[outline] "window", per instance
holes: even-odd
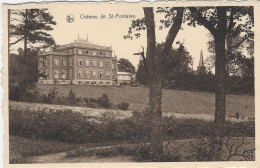
[[[107,59],[106,63],[106,67],[110,67],[110,63]]]
[[[96,78],[96,73],[97,75],[96,71],[92,71],[92,74],[93,78]]]
[[[105,66],[103,65],[103,61],[100,61],[100,67],[101,67]]]
[[[78,65],[81,66],[82,64],[82,59],[80,59],[82,58],[78,59]]]
[[[82,70],[79,70],[78,73],[78,78],[83,78],[83,74]]]
[[[69,58],[69,66],[72,66],[72,58]]]
[[[86,66],[90,66],[90,62],[87,58],[86,61]]]
[[[49,79],[49,69],[46,69],[45,74],[47,79]]]
[[[43,59],[39,59],[39,67],[43,67]]]
[[[103,73],[104,72],[100,71],[99,76],[100,79],[104,78],[103,77]]]
[[[61,66],[67,66],[67,60],[65,59],[61,59]]]
[[[103,53],[101,52],[99,52],[99,55],[103,55]]]
[[[93,51],[93,55],[96,55],[96,53],[97,52]]]
[[[54,72],[54,78],[57,78],[55,79],[59,78],[59,72],[60,71],[56,70]]]
[[[84,53],[88,55],[89,53],[89,51],[87,51]]]
[[[109,79],[110,77],[110,72],[108,71],[106,71],[106,79]]]
[[[61,78],[64,79],[66,79],[67,75],[67,71],[66,70],[62,70],[61,74]]]
[[[55,66],[59,66],[59,59],[57,58],[55,58],[54,61]]]
[[[97,64],[96,60],[93,60],[93,66],[97,66]]]
[[[72,70],[70,68],[69,73],[69,79],[72,79]]]
[[[115,63],[112,63],[112,69],[117,69],[115,67]]]
[[[73,54],[73,50],[71,48],[69,51],[69,54]]]
[[[86,76],[88,79],[92,76],[89,76],[92,74],[89,73],[91,72],[87,70],[86,72]]]
[[[103,85],[103,81],[100,81],[99,84],[102,85]]]
[[[49,66],[49,59],[46,59],[45,61],[45,65],[48,66]]]
[[[78,51],[78,54],[82,54],[82,50],[80,48]]]

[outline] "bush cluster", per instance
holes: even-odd
[[[82,97],[84,98],[77,97],[76,92],[75,92],[71,89],[68,94],[67,96],[59,96],[59,92],[57,91],[57,87],[54,88],[49,90],[50,91],[46,94],[41,95],[37,90],[35,91],[31,91],[25,94],[23,97],[12,99],[10,100],[38,103],[54,104],[63,105],[82,106],[84,107],[97,108],[97,107],[109,109],[111,108],[115,108],[123,110],[127,110],[129,106],[129,103],[123,102],[116,105],[110,102],[110,100],[107,94],[103,94],[103,95],[97,98],[92,98]]]
[[[10,135],[49,140],[57,140],[61,142],[81,143],[94,142],[92,143],[100,142],[125,141],[135,143],[133,142],[147,141],[150,137],[149,126],[150,122],[147,112],[135,112],[132,117],[124,119],[115,119],[112,117],[108,117],[98,122],[88,120],[82,113],[74,112],[68,110],[62,111],[48,111],[44,110],[38,111],[32,111],[9,109],[9,127]],[[169,117],[163,117],[163,135],[165,139],[171,137],[175,139],[195,138],[199,136],[210,136],[212,132],[212,128],[213,122],[203,122],[200,120],[179,120]],[[230,127],[223,127],[223,134],[227,134],[231,132],[238,136],[254,136],[254,128],[247,128],[248,125],[254,125],[254,123],[235,123]]]

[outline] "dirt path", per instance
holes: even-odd
[[[103,158],[99,158],[94,156],[88,157],[66,157],[66,152],[61,152],[59,153],[49,154],[38,156],[33,156],[25,158],[24,162],[29,163],[67,163],[92,162],[133,162],[134,160],[129,156],[115,156]],[[88,151],[97,150],[114,148],[122,145],[116,145],[114,146],[109,146],[97,147],[85,149],[86,153]],[[124,145],[125,146],[129,146],[133,144],[128,144],[130,145]]]
[[[61,153],[43,155],[41,156],[35,156],[26,158],[25,161],[27,163],[84,163],[92,163],[99,162],[97,163],[108,162],[134,162],[134,159],[129,156],[119,155],[120,156],[103,157],[103,158],[93,156],[91,157],[74,157],[66,158],[66,154],[65,152],[61,152]],[[185,159],[189,158],[192,159],[196,154],[195,146],[193,146],[197,144],[195,139],[183,139],[181,140],[174,140],[176,141],[170,143],[164,142],[165,152],[167,152],[166,150],[170,151],[174,151],[174,153],[178,153],[180,157],[180,161],[188,161]],[[229,143],[234,144],[235,144],[234,148],[235,150],[254,149],[255,147],[255,140],[253,137],[249,137],[245,139],[244,138],[245,145],[241,146],[241,148],[236,149],[236,146],[239,146],[243,139],[242,137],[233,137],[235,138],[231,139]],[[133,145],[135,144],[127,144],[125,145],[121,145],[109,146],[90,148],[86,149],[85,151],[99,150],[104,149],[114,148],[120,146],[128,147]],[[225,145],[223,145],[223,160],[226,160],[227,156],[228,153]],[[231,158],[231,160],[238,160],[242,159],[243,161],[243,158],[239,157],[233,157],[235,158]],[[250,159],[254,160],[254,156]]]
[[[119,119],[127,118],[132,116],[133,111],[129,110],[126,111],[113,109],[106,109],[92,108],[73,106],[69,106],[59,105],[47,104],[33,103],[21,102],[9,101],[9,108],[12,109],[30,110],[32,111],[43,110],[47,111],[54,110],[71,110],[75,112],[79,112],[89,117],[94,120],[99,119],[102,117],[107,116],[113,117]],[[173,117],[179,119],[197,119],[209,121],[213,121],[214,119],[214,115],[208,114],[181,113],[175,112],[177,113],[171,113],[167,112],[169,113],[163,113],[163,116]],[[240,117],[240,119],[236,119],[234,115],[234,117],[226,116],[227,121],[239,122],[244,121],[254,120],[254,118],[247,117]]]

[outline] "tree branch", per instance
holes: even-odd
[[[203,25],[205,27],[211,32],[213,36],[216,34],[216,29],[215,29],[213,24],[211,22],[207,21],[207,19],[200,14],[202,13],[198,13],[200,12],[195,8],[197,7],[189,7],[190,12],[194,14],[199,24]]]
[[[9,46],[13,45],[19,42],[20,41],[21,41],[25,38],[23,37],[20,38],[14,42],[13,43],[9,43]]]

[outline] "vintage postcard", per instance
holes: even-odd
[[[255,1],[233,2],[212,2],[204,1],[172,2],[140,2],[136,3],[118,2],[51,2],[8,4],[2,4],[3,38],[2,60],[4,65],[2,83],[5,92],[3,105],[4,125],[4,164],[5,168],[32,167],[151,167],[239,167],[256,168],[260,166],[259,139],[259,86],[259,37],[259,17],[260,3]]]

